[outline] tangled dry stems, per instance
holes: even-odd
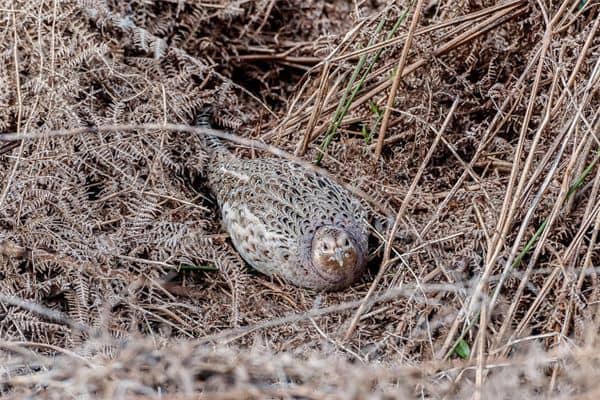
[[[207,3],[150,1],[4,1],[0,7],[0,133],[30,134],[37,138],[0,142],[0,358],[0,392],[6,398],[41,397],[181,398],[200,393],[209,398],[541,398],[594,398],[599,394],[597,322],[600,209],[598,161],[600,50],[598,5],[591,1],[426,1],[413,31],[408,35],[412,9],[391,40],[384,39],[410,2],[370,3],[273,1]],[[374,218],[374,250],[391,237],[388,257],[375,256],[370,275],[346,292],[321,294],[298,289],[247,270],[222,233],[213,199],[203,186],[204,154],[199,136],[168,129],[168,124],[189,125],[206,105],[213,108],[216,122],[242,139],[258,140],[311,162],[323,153],[322,166],[377,204],[374,213],[398,215],[399,235],[389,236],[389,215]],[[368,66],[379,49],[384,49],[361,84],[327,147],[323,145],[335,112],[362,56]],[[374,147],[406,37],[414,37],[386,125],[381,158],[374,159]],[[259,149],[241,146],[235,152],[242,157],[265,155]],[[114,125],[139,126],[139,130],[94,129]],[[47,132],[80,129],[80,133],[54,137]]]

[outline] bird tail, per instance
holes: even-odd
[[[209,134],[202,134],[202,139],[205,146],[206,151],[211,154],[224,154],[229,155],[231,154],[219,138]],[[215,130],[211,123],[212,109],[207,107],[202,110],[196,117],[195,122],[195,126],[205,128],[211,130]]]

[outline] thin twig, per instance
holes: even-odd
[[[147,124],[118,124],[55,130],[40,132],[12,132],[0,135],[0,142],[4,141],[9,142],[23,140],[41,139],[51,137],[61,137],[78,135],[88,133],[111,132],[129,131],[138,132],[145,130],[164,130],[194,134],[205,135],[210,135],[245,146],[256,149],[266,151],[274,155],[297,163],[305,168],[338,182],[354,195],[364,200],[370,204],[378,211],[387,216],[389,211],[382,205],[365,192],[351,185],[341,182],[335,177],[322,168],[284,151],[274,146],[266,144],[256,140],[246,138],[229,133],[210,128],[180,124],[171,124],[149,123]]]
[[[396,95],[402,76],[410,48],[411,48],[415,30],[420,18],[420,11],[424,0],[418,0],[407,36],[396,71],[392,87],[388,99],[380,129],[374,157],[377,161],[381,155],[389,120]]]
[[[392,247],[392,243],[399,226],[401,220],[406,210],[418,183],[443,134],[449,123],[458,105],[459,100],[455,99],[437,135],[414,178],[397,214],[392,228],[390,232],[385,246],[383,259],[381,263],[380,268],[367,293],[363,299],[361,305],[355,313],[345,334],[344,340],[348,340],[352,335],[361,316],[367,308],[370,297],[372,296],[390,263],[390,258]]]
[[[243,336],[256,331],[295,323],[313,318],[317,318],[334,313],[338,313],[356,308],[364,304],[364,299],[351,301],[327,307],[294,314],[275,319],[271,318],[249,326],[224,330],[218,333],[200,338],[200,343],[213,342],[217,342],[225,340],[228,342],[238,339]],[[426,285],[405,285],[404,287],[391,289],[382,295],[373,297],[369,300],[369,305],[392,300],[399,297],[405,297],[414,296],[415,292],[422,292],[431,293],[446,292],[453,293],[461,289],[455,285],[437,284],[430,284]]]

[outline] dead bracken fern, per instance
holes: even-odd
[[[595,1],[332,1],[190,1],[6,0],[0,3],[0,397],[187,398],[201,393],[208,398],[574,398],[598,398],[600,218],[600,8]],[[340,293],[313,293],[261,275],[247,268],[231,247],[220,226],[217,208],[204,183],[205,153],[199,135],[166,128],[191,123],[208,105],[215,123],[244,138],[255,139],[321,164],[341,181],[362,191],[373,206],[373,257],[367,277]],[[254,148],[230,146],[239,157],[270,156]],[[407,37],[411,41],[397,86],[393,84]],[[383,133],[381,157],[375,158],[376,139],[389,103]],[[8,133],[30,134],[36,138],[5,142]],[[79,128],[86,132],[53,136],[46,133]],[[390,237],[391,222],[397,212],[399,232]],[[417,3],[424,5],[410,30]],[[140,129],[94,129],[122,125]],[[378,256],[387,241],[390,254]]]

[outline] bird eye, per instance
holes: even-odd
[[[344,238],[343,246],[345,247],[349,246],[350,243],[349,242],[348,238]]]
[[[329,245],[327,243],[323,243],[323,246],[322,247],[324,251],[328,251],[329,249]]]

